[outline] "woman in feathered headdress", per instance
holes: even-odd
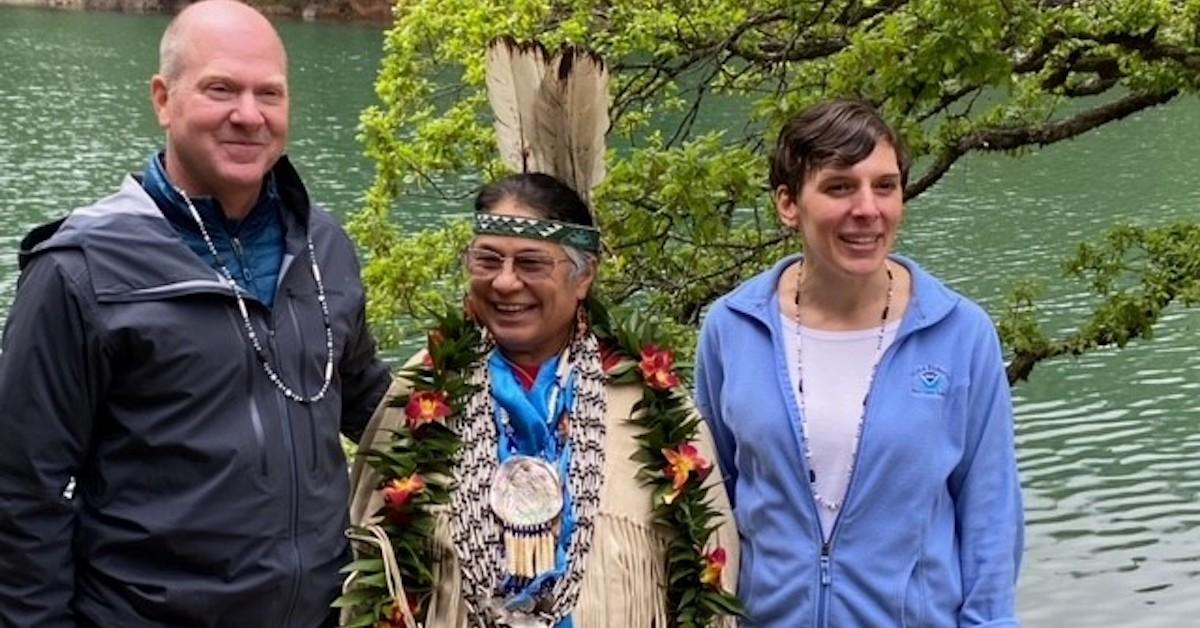
[[[616,323],[590,295],[600,252],[600,234],[586,200],[603,175],[603,138],[607,128],[607,74],[599,57],[568,48],[552,57],[539,46],[500,41],[489,50],[489,93],[496,115],[501,154],[516,173],[485,186],[476,199],[475,237],[464,255],[469,282],[467,317],[442,319],[420,364],[396,382],[363,439],[364,454],[354,466],[353,537],[361,541],[343,605],[343,624],[440,628],[487,626],[599,628],[726,624],[739,605],[725,590],[736,580],[737,538],[713,458],[713,442],[688,404],[669,350],[657,345],[644,327]]]

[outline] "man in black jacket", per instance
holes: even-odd
[[[328,214],[311,204],[299,177],[283,155],[288,135],[288,89],[285,51],[276,32],[261,13],[231,0],[206,0],[186,8],[167,28],[160,51],[160,72],[151,80],[152,101],[167,141],[140,177],[127,176],[116,193],[30,234],[22,244],[20,288],[5,328],[0,364],[0,592],[0,627],[157,626],[317,627],[328,622],[348,550],[346,538],[348,477],[338,434],[358,435],[391,380],[364,322],[364,296],[353,244]]]

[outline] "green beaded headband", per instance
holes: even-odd
[[[487,234],[544,240],[575,247],[584,251],[596,254],[600,253],[600,231],[594,227],[550,220],[507,215],[475,212],[474,234]]]

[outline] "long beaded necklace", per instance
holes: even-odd
[[[230,270],[223,262],[206,228],[200,215],[189,196],[179,187],[173,186],[175,190],[184,200],[206,244],[234,294],[246,333],[251,343],[260,364],[269,379],[287,398],[302,404],[318,403],[326,395],[331,384],[333,368],[333,338],[331,322],[326,299],[326,295],[317,262],[311,235],[306,231],[306,244],[311,266],[311,273],[317,286],[317,297],[322,314],[327,354],[322,385],[316,394],[306,397],[296,392],[284,383],[278,373],[271,365],[250,320],[248,309]]]
[[[452,426],[465,444],[455,460],[454,473],[456,484],[451,505],[452,518],[451,534],[462,575],[462,592],[473,625],[492,627],[503,625],[529,625],[552,626],[571,613],[580,595],[585,563],[591,548],[603,477],[605,458],[604,442],[606,433],[607,393],[598,343],[594,333],[581,329],[570,343],[569,359],[578,376],[567,438],[572,449],[567,476],[575,510],[576,524],[567,552],[567,570],[540,599],[535,609],[507,609],[498,591],[506,562],[503,528],[489,502],[493,479],[499,464],[497,455],[498,427],[493,417],[495,403],[490,391],[490,371],[486,356],[472,368],[467,381],[476,390],[467,401],[462,419]]]
[[[844,494],[840,499],[834,500],[820,494],[816,488],[810,435],[809,437],[808,415],[805,409],[805,400],[803,370],[803,333],[801,327],[801,289],[803,270],[802,266],[798,270],[796,277],[795,311],[798,381],[798,392],[797,397],[802,419],[801,424],[804,441],[804,454],[810,474],[810,486],[815,502],[831,511],[838,511],[844,503]],[[873,361],[855,431],[855,435],[850,448],[851,456],[847,472],[847,478],[851,476],[855,467],[859,444],[862,436],[869,395],[882,355],[883,342],[886,334],[886,327],[893,295],[893,274],[886,259],[884,265],[887,278],[887,288],[885,304],[882,312]]]

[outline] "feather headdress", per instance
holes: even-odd
[[[555,176],[577,191],[589,206],[592,191],[604,177],[605,136],[609,126],[608,71],[602,59],[593,52],[565,45],[552,57],[539,42],[519,43],[507,36],[494,41],[489,48],[487,58],[487,95],[494,111],[497,139],[501,155],[506,164],[517,172],[539,172]]]

